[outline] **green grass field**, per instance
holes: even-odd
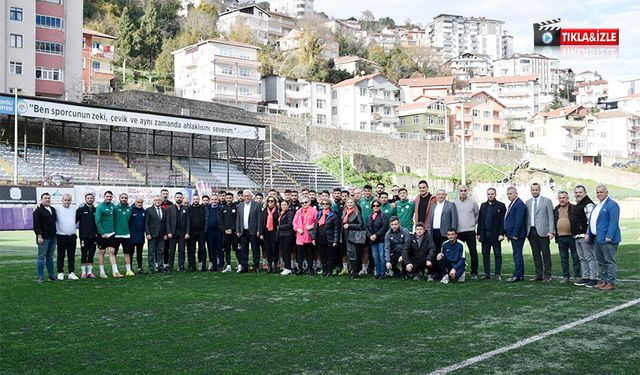
[[[73,373],[174,373],[195,374],[241,373],[404,374],[427,373],[589,316],[640,297],[640,223],[623,222],[624,244],[618,248],[619,288],[611,293],[559,284],[557,278],[550,284],[524,282],[511,285],[493,280],[444,285],[419,281],[331,278],[273,275],[192,273],[164,275],[141,275],[130,279],[86,280],[36,284],[34,236],[27,231],[0,234],[0,372],[10,374]],[[459,370],[456,374],[637,374],[640,370],[640,305],[636,305]],[[503,275],[509,275],[514,265],[505,245]],[[555,243],[552,247],[554,276],[560,275],[560,264]],[[526,271],[531,274],[533,263],[528,246],[525,250]]]

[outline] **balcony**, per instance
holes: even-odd
[[[563,123],[562,127],[566,129],[581,129],[585,127],[586,125],[585,121],[567,120]]]
[[[256,60],[252,60],[238,57],[231,56],[215,55],[211,60],[211,62],[216,63],[221,63],[230,65],[234,65],[236,64],[241,67],[250,67],[257,68],[260,66],[260,62]]]
[[[287,98],[298,99],[306,99],[311,97],[311,95],[309,91],[303,90],[297,91],[288,89],[284,92]]]
[[[395,98],[391,99],[391,98],[388,99],[380,97],[372,97],[370,103],[371,103],[375,105],[397,106],[399,105],[399,103]]]

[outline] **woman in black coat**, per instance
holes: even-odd
[[[358,242],[362,242],[361,233],[358,232],[364,232],[364,225],[362,216],[360,211],[357,207],[354,198],[348,198],[346,202],[342,217],[343,239],[346,241],[347,255],[351,265],[351,270],[350,277],[353,279],[358,278],[358,273],[362,266],[361,254],[362,252],[363,243],[355,243]]]
[[[340,229],[340,220],[337,214],[331,208],[331,201],[328,199],[323,199],[320,203],[318,215],[311,233],[313,241],[313,245],[317,247],[321,260],[323,271],[323,276],[328,277],[332,275],[334,267],[334,260],[336,248],[339,241]]]
[[[284,269],[281,273],[281,275],[291,275],[291,250],[295,242],[295,234],[292,223],[295,214],[295,210],[290,209],[287,202],[283,201],[280,205],[281,209],[278,216],[277,237],[280,253],[283,259],[284,265]]]
[[[381,202],[377,199],[372,202],[373,213],[368,216],[366,220],[366,225],[367,237],[370,241],[375,267],[376,279],[384,278],[385,274],[385,253],[384,244],[385,236],[389,228],[389,219],[381,210]]]
[[[262,215],[260,222],[261,227],[260,232],[260,239],[264,241],[264,245],[266,253],[267,267],[268,274],[276,271],[277,268],[278,258],[277,235],[279,212],[276,199],[270,196],[267,199],[265,208],[261,211]]]

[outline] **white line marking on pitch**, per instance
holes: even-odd
[[[470,358],[466,360],[450,366],[438,369],[430,373],[429,375],[439,375],[446,374],[470,366],[498,355],[521,347],[543,339],[549,336],[557,334],[572,328],[592,321],[611,314],[618,311],[635,305],[640,304],[640,299],[636,299],[626,303],[573,322],[560,326],[556,328],[528,338],[507,346],[502,347],[492,351]]]

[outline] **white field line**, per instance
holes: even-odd
[[[578,326],[606,316],[618,311],[635,305],[640,304],[640,299],[636,299],[623,304],[600,312],[582,319],[563,325],[556,328],[528,338],[519,341],[513,344],[496,349],[468,359],[450,366],[441,368],[429,373],[429,375],[437,375],[446,374],[475,364],[493,357],[516,349],[529,344],[536,342],[545,338],[565,331]]]

